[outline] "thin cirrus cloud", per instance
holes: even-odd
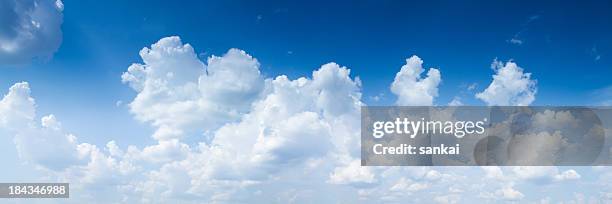
[[[0,64],[20,64],[27,63],[34,59],[38,59],[45,60],[51,57],[59,47],[62,41],[62,36],[61,25],[63,21],[63,12],[64,6],[61,0],[5,0],[0,3]]]
[[[148,123],[156,130],[152,137],[157,143],[139,148],[139,144],[127,145],[112,140],[102,147],[92,144],[79,142],[77,136],[68,133],[53,114],[38,119],[35,100],[30,96],[30,85],[26,82],[15,84],[0,102],[0,128],[11,133],[21,159],[49,174],[51,179],[70,182],[73,198],[85,200],[91,196],[110,202],[329,202],[341,200],[357,202],[414,200],[443,202],[467,202],[471,199],[488,199],[492,202],[507,200],[521,200],[527,197],[516,183],[545,179],[555,183],[581,179],[575,170],[562,171],[546,168],[532,175],[528,169],[484,168],[388,167],[361,167],[359,161],[359,140],[361,96],[361,82],[358,77],[351,77],[350,69],[332,62],[323,65],[307,77],[291,79],[284,75],[266,79],[260,72],[260,62],[240,49],[231,49],[221,56],[212,56],[205,63],[198,59],[192,47],[182,42],[179,37],[167,37],[140,51],[142,62],[131,65],[121,79],[136,92],[136,97],[129,104],[129,109],[136,120]],[[438,69],[430,69],[426,77],[420,77],[423,71],[421,59],[413,55],[399,71],[390,89],[398,96],[398,105],[434,105],[441,77]],[[493,81],[483,93],[483,102],[514,105],[531,103],[534,98],[524,98],[526,87],[535,89],[535,84],[530,84],[531,78],[510,62],[497,68]],[[206,133],[210,139],[188,144],[186,137],[202,137]],[[481,174],[481,170],[488,175],[477,180],[465,175]],[[479,195],[465,193],[473,191],[487,192]],[[508,84],[527,83],[518,87]],[[506,89],[521,89],[515,92]],[[322,196],[332,194],[338,197]]]

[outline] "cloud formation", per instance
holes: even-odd
[[[133,151],[132,158],[169,158],[162,161],[160,170],[153,170],[145,180],[133,184],[132,189],[148,188],[154,190],[144,193],[148,196],[164,195],[167,199],[188,196],[211,196],[213,201],[227,201],[228,192],[233,200],[240,195],[240,189],[257,184],[278,182],[269,175],[283,176],[287,180],[296,180],[298,175],[287,173],[294,170],[310,172],[310,176],[321,179],[321,183],[338,182],[344,178],[341,173],[335,175],[330,173],[337,165],[349,167],[358,151],[358,141],[359,111],[361,104],[360,82],[358,78],[351,78],[349,69],[334,63],[325,64],[312,73],[312,78],[303,77],[293,80],[284,75],[266,79],[260,74],[258,61],[242,50],[231,49],[221,57],[211,56],[206,63],[200,62],[191,46],[182,43],[178,37],[167,37],[140,52],[145,64],[133,64],[121,78],[139,93],[130,104],[130,111],[141,121],[149,122],[158,129],[153,136],[160,144]],[[192,149],[180,141],[189,133],[200,134],[210,134],[210,141],[202,141]],[[185,152],[173,157],[168,157],[165,152]],[[159,185],[158,182],[168,182],[175,185]],[[184,186],[184,190],[175,190],[179,186]],[[348,184],[353,181],[341,181]]]
[[[59,47],[62,41],[62,36],[61,25],[63,21],[63,13],[64,6],[61,0],[5,0],[0,3],[0,64],[17,64],[26,63],[34,59],[49,59]]]
[[[495,60],[490,67],[496,72],[493,76],[493,80],[484,91],[476,94],[476,98],[483,100],[487,105],[494,106],[506,106],[511,105],[526,106],[532,103],[535,99],[535,95],[537,91],[536,84],[536,80],[531,79],[531,73],[524,73],[522,68],[518,66],[515,62],[510,61],[505,63]]]
[[[396,75],[391,87],[391,92],[398,96],[396,104],[403,106],[424,106],[433,105],[434,98],[438,96],[438,86],[441,81],[440,71],[434,68],[430,68],[427,73],[427,77],[422,78],[421,75],[424,71],[422,64],[424,62],[418,56],[414,55],[406,60],[406,64],[402,66],[400,71]]]
[[[140,121],[149,122],[158,129],[153,136],[157,140],[175,139],[187,135],[200,135],[207,130],[213,130],[228,122],[237,120],[240,116],[248,111],[251,105],[263,90],[264,86],[264,81],[259,72],[259,62],[241,50],[231,49],[222,57],[214,56],[209,58],[207,64],[200,61],[191,45],[182,43],[179,37],[168,37],[161,39],[150,48],[146,47],[139,52],[144,64],[132,64],[122,76],[122,81],[130,85],[138,94],[134,100],[129,104],[130,110]]]
[[[136,96],[129,104],[130,110],[136,119],[150,124],[155,129],[153,145],[143,146],[121,144],[121,141],[111,141],[101,146],[80,142],[77,137],[66,130],[54,114],[37,118],[35,100],[30,95],[29,83],[16,83],[0,102],[0,129],[11,131],[21,158],[45,171],[53,181],[70,181],[73,199],[103,198],[102,202],[153,203],[163,202],[182,203],[220,202],[225,203],[317,202],[326,203],[341,201],[357,203],[412,201],[416,202],[469,203],[485,198],[492,202],[524,200],[528,191],[520,190],[523,185],[545,185],[549,183],[569,182],[583,179],[576,169],[517,169],[493,167],[474,168],[412,167],[364,167],[360,165],[359,132],[360,127],[361,85],[359,78],[351,75],[350,69],[332,62],[323,64],[308,76],[291,79],[285,75],[266,77],[261,74],[257,59],[238,49],[232,49],[220,56],[214,56],[203,62],[197,58],[193,48],[176,37],[167,37],[141,51],[142,63],[131,65],[121,80],[135,90]],[[407,63],[397,75],[394,85],[398,91],[398,103],[421,105],[432,105],[441,78],[437,69],[430,69],[427,77],[422,78],[422,61],[415,56],[408,59]],[[546,113],[541,117],[551,117],[560,122],[572,121],[565,113]],[[196,142],[186,139],[195,136]],[[484,192],[481,196],[470,192]]]

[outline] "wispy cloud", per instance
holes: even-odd
[[[530,16],[526,22],[521,25],[521,30],[514,34],[512,38],[506,41],[509,43],[516,45],[522,45],[524,42],[523,38],[522,40],[522,35],[528,30],[528,26],[540,18],[540,15],[532,15],[534,16]]]
[[[600,53],[598,50],[597,46],[595,45],[591,48],[590,53],[590,54],[594,59],[594,61],[598,61],[600,60],[602,55]]]

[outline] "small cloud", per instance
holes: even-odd
[[[274,13],[286,13],[290,10],[287,8],[278,8],[274,10]]]
[[[287,51],[288,56],[289,55],[292,55],[293,53],[293,51]]]
[[[597,48],[598,47],[594,45],[591,49],[590,54],[590,55],[594,57],[594,61],[599,61],[601,59],[601,55],[598,50]]]
[[[374,96],[370,96],[370,99],[375,102],[377,102],[383,99],[384,99],[385,96],[384,93],[379,93],[378,95]]]
[[[198,53],[198,57],[201,59],[206,59],[209,54],[208,51],[206,51]]]
[[[115,105],[117,106],[115,107],[119,107],[123,105],[123,101],[122,100],[118,100],[119,101],[116,101]]]
[[[519,191],[515,189],[511,186],[507,186],[500,189],[495,192],[495,195],[504,200],[513,201],[522,200],[520,199],[524,198],[524,194]]]
[[[465,105],[460,101],[460,97],[456,96],[455,96],[451,102],[449,102],[448,106],[460,106]]]
[[[522,45],[523,43],[523,41],[517,38],[519,36],[516,36],[511,39],[507,41],[509,42],[509,43],[517,45]]]
[[[256,16],[256,20],[258,23],[263,19],[263,15],[260,14]]]
[[[540,16],[538,15],[533,15],[532,17],[531,15],[526,23],[526,25],[540,18]]]
[[[525,40],[521,39],[522,34],[527,31],[528,26],[533,22],[540,18],[540,15],[533,15],[529,17],[526,22],[522,24],[521,29],[521,30],[514,34],[512,38],[506,41],[508,42],[508,43],[516,45],[521,45],[525,42],[523,41]]]
[[[471,84],[467,87],[468,92],[469,91],[471,91],[476,89],[478,84],[475,82]]]

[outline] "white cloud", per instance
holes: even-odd
[[[448,103],[448,106],[460,106],[464,105],[461,101],[460,97],[455,97],[451,100],[452,101]]]
[[[425,78],[421,78],[421,74],[425,71],[422,66],[423,61],[416,55],[406,59],[406,63],[396,75],[391,87],[391,92],[398,96],[396,104],[398,105],[413,106],[422,106],[433,105],[434,98],[438,96],[438,86],[441,81],[440,71],[434,68],[430,68]]]
[[[560,172],[558,167],[552,166],[521,166],[507,167],[487,166],[483,166],[479,167],[485,172],[485,179],[491,179],[497,182],[507,182],[512,183],[520,181],[526,181],[533,182],[539,184],[548,184],[554,182],[558,182],[581,179],[581,175],[574,169],[570,169]]]
[[[512,38],[506,41],[509,43],[516,45],[521,45],[525,42],[523,41],[525,40],[521,39],[525,32],[526,33],[528,30],[528,26],[533,22],[540,18],[540,16],[538,15],[531,15],[527,20],[521,27],[521,30],[514,34]]]
[[[63,21],[63,13],[64,6],[61,0],[5,0],[0,3],[0,64],[13,64],[26,63],[33,59],[45,59],[50,58],[55,51],[59,48],[62,40],[62,36],[61,25]]]
[[[70,181],[77,190],[85,185],[94,184],[98,185],[111,183],[115,184],[135,169],[129,162],[116,157],[108,156],[94,145],[77,142],[77,137],[65,131],[60,123],[54,115],[48,115],[41,118],[39,123],[36,119],[36,105],[30,94],[29,83],[21,82],[12,86],[0,102],[0,129],[5,130],[9,133],[14,135],[13,140],[20,158],[26,162],[49,174],[55,180]],[[108,143],[116,155],[118,151],[113,145],[115,143]]]
[[[393,191],[408,192],[414,192],[424,190],[430,187],[430,184],[422,182],[415,182],[409,179],[403,177],[398,180],[396,184],[392,186],[389,190]]]
[[[485,178],[495,179],[499,180],[503,180],[504,179],[504,175],[503,172],[500,167],[496,166],[482,166],[481,168],[485,173]]]
[[[362,167],[359,160],[354,160],[348,165],[344,167],[337,167],[334,171],[330,176],[329,182],[335,184],[350,184],[359,186],[362,185],[366,185],[374,183],[377,181],[374,174],[369,167]]]
[[[517,38],[515,37],[517,36],[514,37],[507,42],[510,42],[512,44],[519,45],[523,44],[523,41]]]
[[[554,176],[554,180],[559,181],[570,180],[574,180],[582,178],[580,177],[582,176],[575,171],[576,170],[571,169],[566,171],[565,171],[560,174]]]
[[[10,87],[9,91],[3,98],[0,102],[0,127],[13,128],[17,129],[23,127],[20,125],[26,125],[30,121],[34,120],[35,114],[35,103],[34,99],[30,97],[30,91],[29,84],[26,82],[15,83],[12,87]]]
[[[582,177],[575,170],[571,169],[561,172],[559,172],[558,168],[553,166],[518,166],[510,168],[512,172],[517,179],[532,181],[542,183],[557,182],[580,179]]]
[[[51,115],[43,117],[40,124],[35,121],[35,102],[30,96],[30,91],[29,84],[25,82],[21,82],[14,85],[9,89],[9,93],[4,96],[0,103],[0,127],[7,129],[16,134],[14,140],[19,156],[24,160],[48,169],[57,170],[61,170],[78,161],[78,156],[76,150],[76,138],[73,136],[62,131],[60,123],[56,121],[55,116]]]
[[[473,83],[468,86],[467,85],[467,90],[470,91],[472,91],[477,88],[478,84],[479,83],[474,83],[476,82]]]
[[[459,195],[453,194],[450,194],[446,195],[436,196],[435,195],[434,200],[436,203],[445,204],[454,204],[458,203],[460,199],[461,199]]]
[[[150,146],[145,147],[140,154],[141,158],[142,159],[153,162],[167,162],[185,159],[188,154],[189,154],[190,150],[189,146],[185,144],[181,143],[176,139],[166,140],[158,141],[158,144]]]
[[[515,189],[511,186],[506,186],[501,189],[497,190],[495,193],[495,195],[502,199],[506,200],[513,201],[521,200],[524,196],[524,194],[519,191]]]
[[[335,63],[324,64],[312,74],[312,78],[303,77],[293,80],[283,75],[272,79],[266,79],[259,73],[259,62],[241,50],[233,49],[221,57],[211,57],[206,64],[199,62],[190,45],[181,43],[177,36],[163,39],[141,52],[144,64],[133,64],[121,78],[139,93],[130,106],[137,119],[151,122],[157,129],[154,138],[159,139],[159,145],[146,147],[143,151],[135,150],[128,154],[135,158],[151,155],[150,158],[164,158],[168,151],[156,151],[164,141],[176,141],[171,149],[182,150],[180,140],[193,129],[209,132],[211,140],[203,142],[196,148],[191,148],[179,156],[157,162],[166,162],[159,171],[153,171],[147,180],[135,184],[135,189],[142,189],[158,183],[156,178],[184,178],[177,181],[187,189],[173,190],[173,186],[157,187],[152,196],[159,193],[166,198],[185,196],[205,196],[213,199],[240,198],[240,189],[250,185],[275,182],[274,178],[287,176],[290,181],[300,175],[292,171],[309,172],[322,182],[352,184],[356,182],[371,183],[374,176],[365,168],[344,161],[352,160],[359,151],[358,145],[359,113],[361,104],[360,81],[350,77],[350,70]],[[345,174],[349,174],[356,168],[361,178],[346,180]],[[196,81],[192,76],[199,76]]]
[[[493,76],[493,80],[489,86],[482,92],[476,94],[476,97],[482,100],[489,105],[493,106],[498,105],[504,106],[505,105],[512,105],[525,106],[530,104],[535,100],[536,88],[536,81],[531,79],[531,73],[524,73],[522,68],[512,61],[505,63],[495,60],[492,64],[492,68],[497,73]]]
[[[132,64],[122,76],[122,81],[129,84],[138,94],[134,100],[129,104],[130,110],[138,120],[150,123],[158,129],[153,136],[155,139],[162,140],[174,139],[189,135],[200,135],[204,132],[214,130],[225,123],[237,120],[240,116],[248,111],[252,102],[257,99],[264,86],[264,82],[259,72],[259,62],[241,50],[231,49],[221,57],[213,56],[208,59],[208,66],[199,60],[190,44],[183,44],[179,37],[167,37],[160,40],[149,48],[144,48],[139,52],[145,64]]]

